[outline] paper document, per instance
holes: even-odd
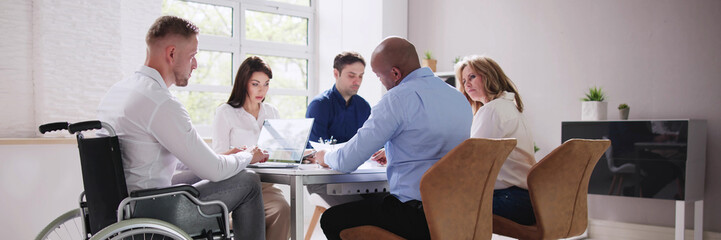
[[[334,150],[340,148],[345,145],[345,143],[331,144],[317,143],[319,142],[310,141],[311,146],[317,151],[324,150],[329,151]]]

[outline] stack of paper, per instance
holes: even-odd
[[[340,148],[345,145],[345,143],[331,144],[327,144],[310,141],[310,143],[314,150],[318,151],[322,150],[331,151]]]

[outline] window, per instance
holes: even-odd
[[[238,67],[247,56],[260,56],[269,64],[273,72],[273,78],[265,101],[278,108],[282,118],[304,118],[308,100],[312,93],[310,89],[317,84],[310,69],[313,64],[312,56],[314,47],[313,34],[314,11],[309,0],[275,0],[271,1],[259,0],[194,0],[190,1],[176,0],[163,0],[162,15],[176,15],[190,20],[200,28],[199,52],[196,56],[198,65],[187,87],[171,87],[174,94],[186,107],[194,124],[202,135],[209,136],[216,107],[227,101],[230,94]]]

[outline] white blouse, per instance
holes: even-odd
[[[231,146],[239,148],[243,146],[255,146],[265,119],[275,119],[279,118],[279,113],[277,109],[268,103],[261,103],[257,120],[253,115],[249,113],[242,107],[238,108],[234,108],[228,104],[224,103],[216,109],[215,119],[213,124],[212,147],[215,152],[224,152],[229,150]]]
[[[534,156],[534,145],[532,136],[526,120],[522,113],[518,111],[514,102],[515,94],[508,92],[504,92],[498,98],[491,101],[486,104],[479,109],[474,116],[471,128],[471,138],[517,138],[517,145],[512,151],[500,170],[494,189],[504,189],[512,186],[516,186],[524,189],[528,189],[526,180],[530,169],[536,162]]]

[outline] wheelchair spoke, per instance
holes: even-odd
[[[62,239],[62,237],[57,233],[59,232],[54,232],[57,237],[57,239]]]
[[[63,225],[66,232],[68,236],[71,236],[70,230],[69,232],[67,225],[66,227],[67,223],[64,223]]]
[[[80,233],[83,231],[78,227],[77,221],[73,221],[73,223],[77,232]]]
[[[75,240],[80,239],[85,239],[84,232],[78,225],[78,222],[81,222],[80,211],[79,209],[74,209],[60,216],[54,220],[39,233],[36,239],[46,240],[47,239],[71,239]]]

